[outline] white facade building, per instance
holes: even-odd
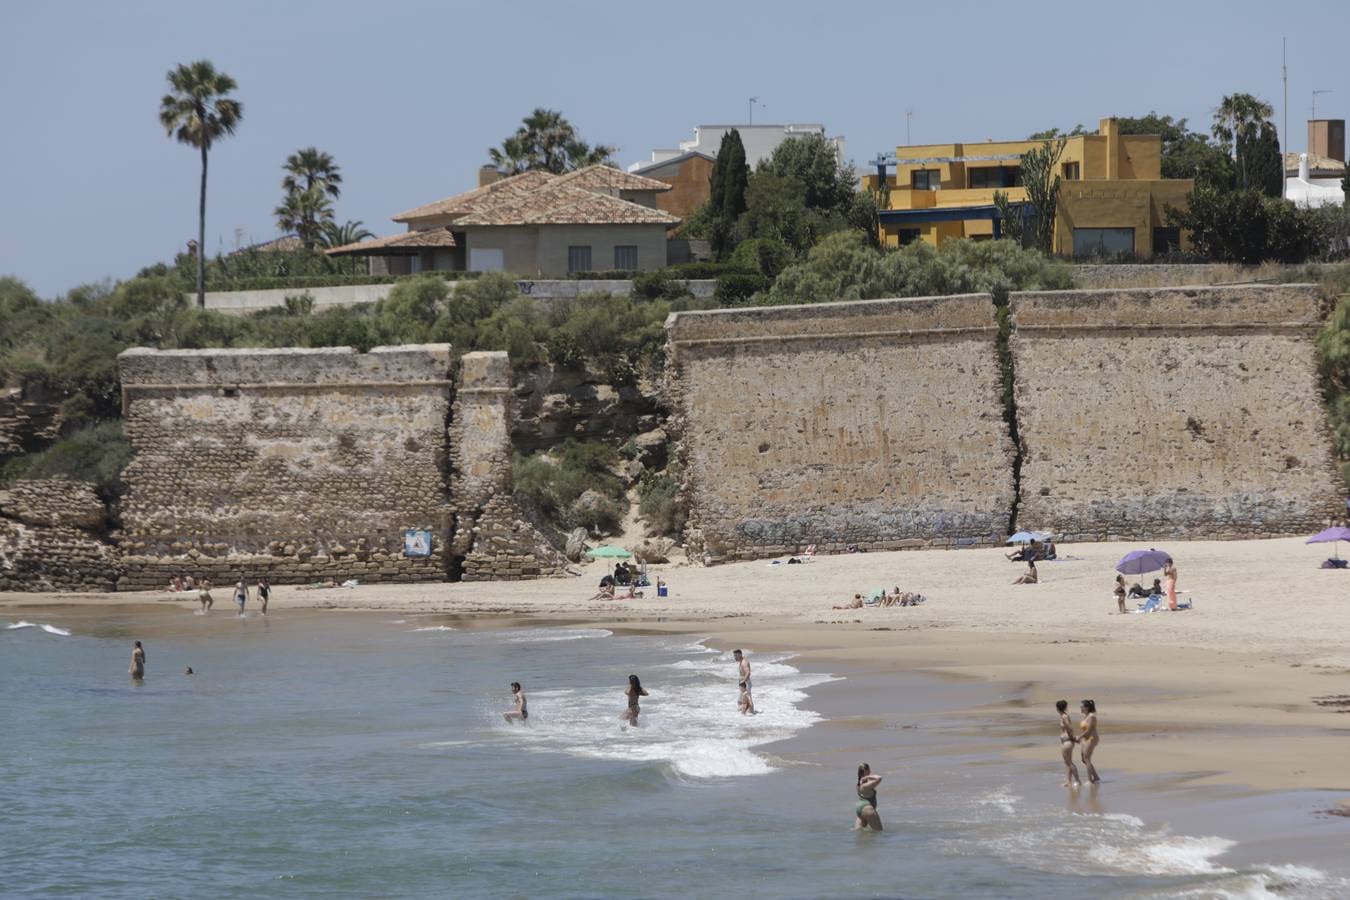
[[[1303,207],[1315,207],[1344,204],[1345,198],[1341,178],[1314,178],[1311,173],[1308,154],[1299,154],[1299,167],[1297,177],[1287,177],[1285,183],[1285,198]]]
[[[738,131],[745,149],[748,166],[753,170],[760,161],[768,157],[784,141],[810,134],[825,136],[825,127],[820,124],[789,124],[741,125],[731,124],[697,126],[694,130],[694,140],[682,141],[677,148],[652,150],[650,159],[631,164],[627,170],[631,172],[670,160],[690,152],[700,152],[715,158],[724,135],[733,130]],[[826,137],[834,145],[841,165],[845,162],[843,136]]]

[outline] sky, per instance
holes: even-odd
[[[1263,2],[1152,2],[1071,5],[1043,3],[736,0],[665,2],[425,2],[421,0],[234,0],[227,2],[124,0],[0,0],[0,275],[18,276],[46,298],[81,284],[130,277],[143,266],[169,260],[195,236],[199,166],[196,150],[168,139],[156,118],[168,71],[179,63],[206,58],[236,79],[245,114],[237,133],[211,149],[206,248],[213,253],[273,238],[284,159],[300,147],[315,146],[335,156],[345,179],[336,217],[360,220],[377,235],[402,231],[388,216],[474,187],[477,167],[535,106],[562,110],[587,141],[618,145],[617,162],[625,166],[692,137],[696,125],[745,122],[749,96],[760,97],[756,122],[817,122],[846,139],[846,153],[859,164],[904,142],[907,109],[912,143],[1021,138],[1043,128],[1094,124],[1107,115],[1173,114],[1204,130],[1221,96],[1243,90],[1272,102],[1282,123],[1281,36],[1288,40],[1290,150],[1303,150],[1313,89],[1331,89],[1317,98],[1319,118],[1347,118],[1350,111],[1350,63],[1342,50],[1350,25],[1350,4],[1330,3],[1301,19],[1287,5]]]

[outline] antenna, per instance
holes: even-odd
[[[758,96],[752,96],[748,98],[748,116],[747,125],[753,125],[753,108],[757,103],[761,109],[765,109],[765,104],[763,104]]]
[[[1282,144],[1280,148],[1280,161],[1282,177],[1281,199],[1288,195],[1288,168],[1285,155],[1289,148],[1288,121],[1288,89],[1287,66],[1287,36],[1282,38],[1283,124]]]
[[[1312,96],[1311,113],[1311,118],[1316,120],[1316,105],[1318,95],[1333,93],[1333,89],[1315,89],[1311,91]]]
[[[913,115],[913,109],[905,109],[906,129],[906,145],[911,145],[911,122]]]

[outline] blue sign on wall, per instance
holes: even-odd
[[[403,552],[405,557],[430,557],[432,550],[432,533],[428,530],[406,530],[403,535],[404,548]]]

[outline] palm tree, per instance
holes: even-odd
[[[536,108],[522,123],[515,134],[505,139],[501,148],[489,148],[489,156],[493,163],[506,174],[516,174],[529,170],[540,170],[560,174],[590,165],[608,161],[616,151],[615,147],[604,145],[591,146],[579,138],[575,128],[559,111]]]
[[[287,159],[284,168],[287,173],[282,182],[283,189],[289,193],[294,193],[319,188],[322,192],[335,199],[339,197],[342,180],[339,167],[332,156],[313,147],[308,147],[291,154]]]
[[[376,237],[373,233],[364,227],[360,220],[349,220],[340,225],[333,221],[325,222],[321,227],[321,241],[325,247],[334,247],[357,243]]]
[[[322,240],[324,226],[332,222],[334,215],[331,202],[318,186],[302,190],[294,190],[286,195],[283,203],[274,210],[278,226],[284,232],[294,232],[302,241],[306,249],[311,250]]]
[[[1217,141],[1233,151],[1239,165],[1240,186],[1246,189],[1250,184],[1246,154],[1236,152],[1236,148],[1257,138],[1261,127],[1270,122],[1273,115],[1273,106],[1249,94],[1239,93],[1224,97],[1213,115],[1212,133]]]
[[[235,80],[223,72],[217,72],[210,61],[200,60],[189,64],[180,64],[166,75],[172,91],[162,97],[159,116],[166,133],[182,143],[198,148],[201,156],[201,175],[199,205],[199,224],[197,246],[197,301],[199,307],[204,307],[205,282],[204,265],[206,195],[208,151],[217,139],[233,134],[242,117],[242,103],[227,97],[237,86]]]

